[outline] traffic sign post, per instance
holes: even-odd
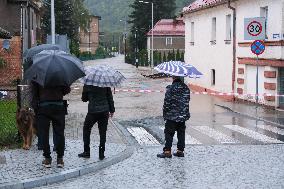
[[[256,54],[257,56],[257,64],[256,79],[256,102],[258,105],[258,80],[259,82],[258,75],[258,56],[264,52],[265,50],[265,46],[264,42],[259,40],[255,40],[251,45],[251,49],[252,53]]]
[[[266,18],[264,17],[257,17],[255,18],[245,18],[244,21],[244,39],[247,40],[263,40],[265,39],[266,29],[265,24]]]

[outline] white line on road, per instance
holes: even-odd
[[[241,142],[235,139],[220,132],[214,129],[207,126],[192,126],[191,128],[196,130],[214,139],[222,144],[238,143],[242,143]]]
[[[198,140],[194,138],[190,135],[189,136],[186,132],[185,134],[185,143],[186,145],[195,144],[202,144],[202,143],[198,141]],[[174,135],[174,140],[178,141],[177,136],[177,134]],[[162,130],[164,130],[164,127],[158,127]]]
[[[259,141],[266,143],[283,143],[282,141],[272,138],[262,134],[256,132],[246,128],[241,127],[237,125],[224,125],[224,127],[240,133],[247,136]]]
[[[155,139],[157,138],[155,138],[143,128],[141,127],[134,127],[130,128],[127,128],[127,129],[135,138],[140,145],[160,145],[160,143]]]
[[[257,125],[257,129],[258,128],[272,132],[280,135],[284,135],[284,129],[280,129],[280,128],[269,125]]]

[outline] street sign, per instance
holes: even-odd
[[[266,19],[265,17],[257,17],[255,18],[245,18],[244,21],[244,39],[247,40],[264,40],[266,36],[265,37],[266,31],[266,27],[265,23]]]
[[[254,41],[251,45],[251,49],[252,53],[256,54],[257,56],[261,54],[265,51],[265,45],[263,41],[258,40]]]
[[[10,46],[10,41],[6,39],[6,40],[3,41],[3,49],[8,50],[9,50]]]

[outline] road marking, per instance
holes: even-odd
[[[208,136],[209,136],[209,137],[214,139],[222,144],[238,143],[242,143],[241,142],[235,139],[220,132],[214,129],[207,126],[192,126],[191,128],[196,130]]]
[[[249,129],[244,128],[237,125],[224,125],[224,127],[240,133],[247,136],[259,141],[266,143],[284,143],[284,142],[281,141],[267,136],[251,130]]]
[[[195,144],[202,144],[202,143],[198,141],[198,140],[194,138],[190,135],[186,133],[185,134],[185,143],[186,145]],[[174,140],[178,141],[177,137],[177,133],[175,133],[174,138]],[[164,127],[158,127],[162,130],[164,130]]]
[[[130,127],[132,128],[127,128],[127,129],[135,138],[140,145],[160,145],[160,144],[156,139],[155,137],[154,137],[143,128],[141,127]]]
[[[257,129],[258,128],[272,132],[280,135],[284,135],[284,129],[280,129],[280,128],[269,125],[257,125]]]

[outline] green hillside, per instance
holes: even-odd
[[[119,20],[125,20],[130,13],[132,9],[128,6],[131,5],[134,0],[85,0],[85,3],[87,7],[93,15],[101,16],[101,20],[100,25],[101,29],[99,30],[106,32],[122,32],[124,28],[124,22]],[[191,3],[194,0],[176,0],[177,11],[176,9],[177,14],[181,11],[183,7]]]

